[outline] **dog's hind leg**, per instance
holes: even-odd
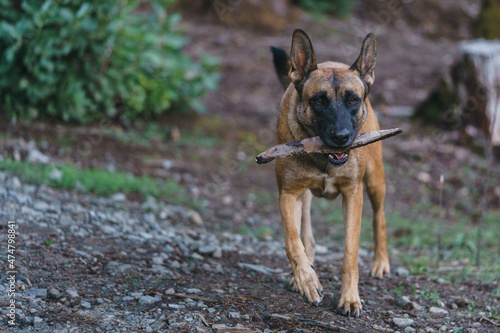
[[[383,208],[386,190],[385,177],[382,158],[382,146],[381,142],[373,144],[365,175],[364,180],[373,211],[374,249],[374,262],[369,275],[379,278],[383,278],[384,274],[390,275],[390,266],[387,251],[387,246],[386,221]]]

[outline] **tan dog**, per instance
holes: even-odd
[[[374,263],[371,269],[371,275],[381,278],[391,271],[386,248],[386,223],[383,208],[385,193],[385,181],[381,141],[344,153],[302,155],[276,160],[276,176],[279,189],[279,204],[285,236],[286,252],[293,270],[292,288],[297,290],[312,304],[317,306],[322,299],[322,287],[314,270],[315,242],[311,226],[310,210],[312,195],[333,200],[342,193],[342,206],[345,231],[345,241],[341,294],[338,305],[341,312],[346,315],[360,316],[362,308],[358,291],[358,251],[363,201],[363,181],[366,187],[374,213],[373,225],[375,246]],[[326,144],[333,147],[346,147],[352,143],[358,131],[363,132],[379,130],[379,123],[367,97],[373,83],[376,52],[375,38],[371,33],[365,37],[359,57],[352,66],[334,62],[327,62],[317,65],[312,45],[305,32],[297,28],[293,35],[290,59],[282,49],[272,48],[277,73],[286,90],[282,100],[278,126],[278,139],[281,144],[319,135]]]

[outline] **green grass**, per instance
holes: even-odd
[[[396,210],[391,211],[386,206],[386,214],[388,238],[388,244],[390,248],[396,248],[400,250],[398,255],[412,274],[420,274],[427,273],[429,267],[435,267],[437,260],[436,252],[437,240],[436,234],[439,218],[439,207],[427,201],[417,203],[409,213],[403,214]],[[477,226],[472,223],[472,219],[456,210],[454,215],[442,221],[442,246],[446,254],[445,258],[441,263],[444,267],[454,261],[461,261],[468,260],[470,265],[475,265],[477,234]],[[477,271],[471,270],[467,264],[462,271],[450,273],[449,279],[463,278],[473,274],[485,281],[491,281],[498,280],[500,273],[500,259],[496,254],[500,248],[500,239],[498,235],[498,222],[499,210],[485,211],[482,233],[481,269]],[[313,201],[313,223],[333,223],[336,231],[334,235],[326,236],[326,241],[344,241],[341,203],[341,197],[334,201],[315,199]],[[373,234],[370,208],[363,213],[362,227],[360,241],[362,247],[373,248]],[[365,202],[365,206],[369,206],[369,202]]]
[[[55,188],[70,190],[74,189],[78,184],[83,191],[106,197],[118,192],[139,194],[144,198],[150,196],[163,199],[172,204],[190,206],[196,208],[200,208],[201,203],[192,201],[185,188],[180,185],[176,181],[170,180],[165,181],[147,176],[137,177],[129,173],[123,172],[111,172],[103,169],[93,168],[89,168],[81,169],[75,166],[69,164],[65,164],[58,166],[47,164],[33,164],[23,161],[18,161],[11,159],[4,159],[0,161],[0,170],[9,171],[23,179],[26,182],[37,185],[46,184]],[[61,171],[63,175],[60,180],[49,179],[50,172],[55,169]]]

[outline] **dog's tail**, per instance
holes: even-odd
[[[291,80],[289,77],[289,73],[291,66],[291,61],[288,55],[283,49],[271,46],[271,51],[273,54],[273,61],[278,78],[283,86],[285,90],[286,90],[291,82]]]

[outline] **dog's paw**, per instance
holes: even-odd
[[[295,271],[294,275],[290,281],[290,286],[291,290],[299,292],[308,302],[314,306],[318,306],[323,298],[322,292],[323,288],[312,266],[308,266],[300,267],[298,266]]]
[[[362,311],[362,306],[360,300],[359,295],[355,294],[357,295],[347,296],[341,295],[338,305],[338,311],[339,313],[348,317],[352,316],[353,317],[358,317],[361,315]]]
[[[384,276],[390,276],[390,267],[389,260],[387,259],[378,259],[380,260],[375,260],[370,272],[370,276],[382,279]]]

